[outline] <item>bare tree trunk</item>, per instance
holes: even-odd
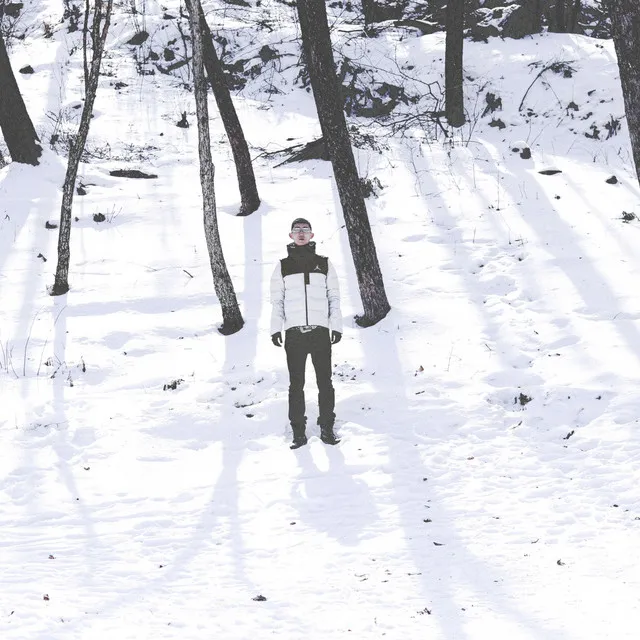
[[[556,0],[556,23],[558,32],[566,32],[565,9],[565,0]]]
[[[13,162],[38,165],[42,150],[38,143],[39,139],[36,133],[20,92],[17,82],[13,73],[3,37],[0,32],[0,128],[12,158]]]
[[[608,0],[606,4],[609,11],[612,27],[612,33],[617,56],[628,127],[631,139],[632,151],[637,175],[640,181],[640,72],[638,68],[638,60],[640,60],[640,5],[637,0]]]
[[[385,317],[390,309],[380,268],[345,119],[341,87],[337,79],[324,0],[299,0],[297,6],[304,51],[322,132],[330,156],[346,226],[364,310],[363,316],[355,319],[360,326],[371,326]]]
[[[552,6],[553,10],[553,18],[549,20],[549,31],[560,33],[566,33],[566,7],[565,0],[556,0]]]
[[[461,127],[465,122],[464,103],[463,68],[463,42],[464,20],[464,0],[449,0],[447,4],[446,23],[445,79],[445,106],[447,121],[452,127]]]
[[[201,5],[199,9],[203,44],[204,65],[233,154],[241,199],[241,207],[238,215],[245,216],[250,214],[259,208],[260,202],[249,149],[227,85],[222,66],[216,52],[213,39],[203,11]]]
[[[100,67],[110,24],[113,0],[94,0],[94,13],[90,33],[92,44],[92,57],[90,66],[85,62],[85,78],[88,82],[85,87],[85,98],[78,131],[69,151],[68,163],[63,188],[58,244],[58,260],[54,284],[51,290],[51,295],[63,295],[69,291],[68,277],[70,260],[70,240],[73,197],[78,170],[87,139],[98,86]],[[85,28],[88,32],[89,0],[85,2]]]
[[[532,0],[533,4],[532,17],[532,26],[531,33],[540,33],[542,26],[542,17],[543,11],[542,4],[542,0]]]
[[[582,6],[581,4],[581,0],[573,0],[570,6],[570,10],[569,19],[567,25],[567,32],[572,33],[578,33],[579,29],[578,20]]]
[[[230,276],[227,269],[222,250],[217,221],[214,181],[215,170],[211,156],[208,105],[208,93],[204,67],[204,51],[201,24],[202,9],[199,0],[186,0],[191,31],[193,54],[192,60],[198,129],[200,169],[200,177],[203,199],[203,212],[205,233],[216,294],[221,304],[224,325],[218,330],[226,336],[241,330],[244,323]]]
[[[543,4],[550,0],[528,0],[525,2],[520,2],[520,6],[517,23],[513,29],[513,37],[524,37],[525,35],[538,34],[542,31],[543,8]],[[465,16],[468,20],[470,12],[470,5],[475,6],[475,3],[466,2],[466,7]]]

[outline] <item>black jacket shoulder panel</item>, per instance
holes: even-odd
[[[310,259],[302,261],[289,256],[281,260],[281,273],[283,278],[289,275],[300,273],[321,273],[326,276],[328,273],[328,259],[327,257],[314,254],[315,255],[309,257]]]
[[[323,274],[326,275],[328,274],[328,257],[317,255],[318,265],[319,265],[321,269],[320,269]]]

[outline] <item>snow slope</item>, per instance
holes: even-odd
[[[56,265],[57,222],[65,160],[47,148],[41,167],[6,166],[0,177],[0,638],[38,640],[283,637],[292,639],[387,638],[558,640],[635,639],[640,622],[638,540],[640,517],[638,412],[640,369],[640,228],[632,215],[639,198],[612,43],[564,34],[464,45],[469,124],[446,140],[437,126],[421,118],[392,136],[390,124],[353,119],[378,147],[356,149],[361,174],[383,185],[367,204],[392,311],[384,321],[363,331],[351,319],[362,310],[343,220],[329,164],[318,161],[283,165],[274,151],[319,135],[311,94],[299,85],[295,17],[282,3],[263,2],[260,11],[279,10],[259,35],[248,24],[246,8],[204,2],[214,29],[229,38],[233,56],[255,60],[266,41],[282,54],[236,93],[236,104],[253,151],[263,206],[248,218],[235,217],[239,203],[231,154],[218,118],[212,117],[219,222],[226,259],[247,324],[239,334],[223,338],[202,229],[194,107],[186,66],[173,75],[140,75],[128,40],[140,24],[159,48],[172,41],[176,3],[148,4],[148,17],[117,11],[89,141],[90,160],[80,168],[87,195],[75,198],[69,294],[58,299],[47,296]],[[269,339],[268,278],[286,243],[291,220],[302,213],[312,221],[320,252],[330,256],[341,278],[346,336],[333,350],[340,445],[329,449],[318,440],[313,372],[308,370],[309,447],[288,450],[286,364]],[[18,79],[42,141],[56,131],[72,131],[81,97],[81,57],[51,2],[26,5],[34,28],[10,50],[15,69],[31,62],[36,73]],[[389,30],[368,39],[336,13],[334,31],[337,51],[416,96],[443,79],[444,36]],[[426,96],[393,112],[393,122],[434,107]],[[116,168],[135,168],[158,174],[155,180],[128,180],[108,175]],[[488,91],[502,99],[502,108],[483,116]],[[56,26],[52,39],[42,39],[38,25],[49,19]],[[191,128],[174,126],[186,110]]]

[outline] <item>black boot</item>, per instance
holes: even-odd
[[[305,426],[292,426],[293,434],[293,440],[290,446],[290,449],[297,449],[307,444],[308,441],[305,432]]]
[[[336,437],[333,429],[333,425],[328,425],[326,426],[321,426],[321,439],[323,443],[330,445],[335,445],[339,443],[340,439]]]

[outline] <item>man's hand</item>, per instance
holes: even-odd
[[[342,333],[336,331],[332,331],[331,336],[331,344],[336,344],[340,341],[342,337]]]
[[[278,347],[282,347],[282,337],[281,332],[277,332],[273,334],[272,334],[271,338],[274,345]]]

